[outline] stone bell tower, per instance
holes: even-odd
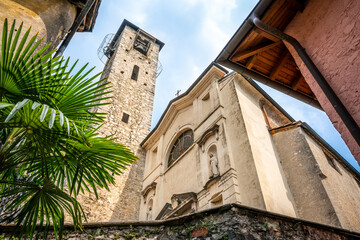
[[[110,191],[102,190],[98,192],[99,198],[97,199],[91,194],[81,198],[81,202],[89,222],[127,221],[134,220],[138,220],[144,164],[144,155],[140,147],[140,143],[150,132],[155,86],[158,68],[158,56],[160,51],[164,44],[127,20],[124,20],[116,34],[109,37],[108,35],[98,50],[106,60],[106,64],[101,78],[107,78],[107,81],[111,83],[112,89],[111,97],[109,105],[99,107],[98,112],[108,113],[104,124],[99,131],[101,135],[105,136],[112,135],[117,138],[116,141],[126,146],[140,158],[120,176],[115,176],[116,186],[110,186]]]

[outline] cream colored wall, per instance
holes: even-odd
[[[170,201],[172,195],[187,192],[193,192],[198,193],[198,209],[204,209],[213,206],[212,199],[221,194],[223,203],[235,202],[249,206],[293,216],[295,216],[295,212],[289,192],[275,151],[273,147],[259,103],[262,96],[251,87],[246,85],[242,77],[231,75],[219,84],[217,79],[208,80],[208,86],[193,94],[192,101],[179,100],[176,106],[177,112],[175,117],[171,118],[171,114],[174,109],[169,109],[165,120],[163,133],[158,139],[147,146],[147,155],[144,179],[143,189],[155,181],[157,183],[155,196],[153,198],[153,217],[155,218],[166,203]],[[219,131],[217,135],[213,135],[208,138],[202,147],[196,144],[168,169],[167,164],[168,154],[174,142],[182,131],[190,128],[194,130],[194,137],[195,141],[199,140],[203,133],[216,124],[219,125]],[[208,156],[208,151],[211,146],[216,146],[221,179],[206,189],[204,187],[209,180],[210,174]],[[276,113],[271,112],[274,123],[278,124],[290,122],[285,116],[280,117],[275,115],[280,113],[273,109]],[[140,212],[140,219],[145,220],[147,207],[146,203],[142,203]],[[152,153],[157,147],[157,154]],[[184,178],[188,184],[179,184],[184,182]],[[267,163],[269,158],[272,163]]]
[[[265,119],[265,113],[268,119],[270,126],[268,127],[273,128],[279,127],[290,123],[292,122],[277,109],[270,103],[262,97],[259,98],[261,98],[260,103],[260,107],[264,106],[264,108],[265,112],[263,115]]]
[[[294,125],[288,128],[283,128],[272,134],[272,136],[278,152],[285,175],[295,203],[297,213],[299,218],[324,224],[339,227],[341,226],[327,193],[322,183],[321,169],[320,170],[315,157],[306,140],[306,134],[303,130],[300,125]]]
[[[335,160],[334,161],[340,172],[338,172],[329,164],[322,147],[318,144],[309,136],[305,135],[307,141],[321,171],[326,177],[326,178],[321,181],[335,210],[337,216],[343,228],[359,232],[360,230],[360,186],[356,182],[353,175],[341,164]]]
[[[293,199],[288,186],[270,134],[267,128],[259,102],[261,98],[260,94],[255,91],[245,79],[237,75],[235,82],[236,90],[240,105],[251,149],[264,200],[266,206],[266,210],[283,214],[296,217],[296,213]]]
[[[143,189],[155,181],[157,183],[156,188],[156,193],[153,199],[153,219],[157,216],[165,204],[170,202],[172,195],[189,192],[199,193],[209,179],[210,175],[210,168],[208,160],[208,149],[216,145],[218,159],[225,158],[226,151],[224,151],[220,141],[213,135],[208,138],[202,148],[196,143],[186,151],[186,153],[182,156],[168,168],[167,164],[169,153],[174,142],[183,131],[191,128],[194,132],[194,137],[195,141],[199,140],[202,134],[216,123],[221,124],[222,112],[217,93],[217,83],[218,77],[210,77],[207,81],[209,82],[208,86],[203,88],[201,92],[196,92],[191,101],[180,101],[179,105],[182,107],[173,118],[166,119],[166,129],[159,138],[147,147],[147,154],[144,174]],[[151,194],[148,194],[145,204],[143,200],[140,209],[140,219],[145,220],[146,216],[147,204]],[[219,168],[222,175],[230,166],[228,161],[219,161]],[[236,183],[232,183],[230,187],[234,193],[226,196],[229,199],[237,199],[234,195]],[[153,154],[154,148],[157,148],[157,155]]]
[[[222,81],[219,85],[220,104],[224,106],[223,109],[224,118],[226,118],[226,122],[224,123],[223,134],[225,136],[226,144],[228,147],[228,154],[230,163],[236,171],[237,175],[239,196],[241,204],[265,210],[265,205],[255,165],[251,148],[247,134],[241,109],[238,100],[234,83],[231,78]]]
[[[358,231],[360,205],[356,199],[360,199],[360,188],[347,170],[338,164],[343,175],[338,174],[328,163],[320,145],[301,130],[301,139],[293,135],[298,125],[293,126],[272,136],[269,131],[262,108],[263,103],[272,129],[292,123],[290,119],[277,109],[241,76],[233,73],[219,83],[216,79],[201,80],[198,85],[204,84],[208,87],[195,87],[193,92],[174,103],[169,109],[164,118],[164,122],[148,141],[145,174],[143,189],[155,181],[156,185],[155,196],[152,191],[146,196],[147,201],[141,205],[140,219],[145,220],[148,201],[153,199],[153,220],[157,216],[165,204],[171,202],[172,195],[188,192],[196,192],[198,200],[197,211],[228,203],[237,203],[286,215],[338,226],[340,221],[342,227]],[[167,168],[168,153],[180,133],[189,128],[194,130],[195,144],[169,168]],[[208,151],[215,147],[219,162],[220,178],[210,179],[210,171]],[[204,132],[216,125],[220,127],[200,145],[199,141]],[[302,189],[311,189],[322,194],[303,195]],[[300,169],[304,171],[304,186],[298,184],[303,176],[297,175]],[[312,197],[313,211],[307,209],[307,199]],[[292,139],[295,144],[292,149],[286,148],[286,142]],[[328,177],[322,181],[317,171],[322,172]],[[315,216],[316,209],[321,216]],[[307,165],[302,166],[306,159]],[[305,152],[298,154],[300,150]]]
[[[191,105],[180,111],[172,121],[168,129],[154,145],[151,149],[158,148],[156,156],[158,158],[154,159],[155,155],[150,151],[147,152],[143,185],[143,189],[155,181],[157,182],[156,190],[156,194],[153,199],[153,218],[155,218],[166,203],[169,202],[173,194],[189,192],[198,192],[200,187],[197,184],[196,163],[194,160],[196,157],[196,148],[199,147],[195,144],[190,147],[185,154],[178,159],[169,169],[167,166],[169,153],[173,144],[176,140],[180,133],[188,129],[194,129],[193,118],[193,105]],[[146,205],[142,201],[140,212],[140,219],[145,221],[146,213]],[[185,180],[192,184],[178,184],[180,183],[184,183]],[[187,171],[179,171],[179,169],[187,169]]]

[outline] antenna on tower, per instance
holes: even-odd
[[[104,38],[97,51],[97,54],[99,58],[102,63],[106,64],[107,60],[109,59],[116,49],[116,44],[111,45],[112,42],[114,38],[114,34],[112,33],[108,33]]]

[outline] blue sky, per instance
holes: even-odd
[[[114,0],[103,0],[101,4],[93,33],[76,33],[63,55],[70,56],[72,60],[80,59],[79,63],[84,64],[89,62],[89,66],[96,66],[95,72],[101,72],[104,66],[97,56],[97,50],[105,36],[109,33],[115,33],[125,18],[165,43],[164,47],[160,53],[160,61],[163,67],[163,71],[157,80],[152,125],[154,127],[170,100],[175,97],[176,90],[185,91],[201,73],[217,56],[256,4],[258,0],[180,0],[176,1],[162,0],[138,0],[134,1]],[[261,85],[266,91],[273,98],[292,116],[297,120],[305,121],[336,150],[360,172],[359,166],[338,133],[334,128],[325,113],[263,85]]]

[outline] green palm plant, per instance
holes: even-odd
[[[102,100],[108,99],[109,85],[103,80],[96,80],[99,74],[89,77],[93,69],[86,71],[86,65],[77,72],[73,73],[76,63],[68,69],[69,61],[60,57],[50,58],[54,51],[48,51],[49,45],[39,49],[40,41],[36,41],[37,36],[29,37],[30,29],[20,38],[22,24],[15,32],[15,21],[8,30],[8,23],[5,19],[2,34],[0,65],[0,199],[3,203],[0,218],[0,223],[17,223],[17,236],[31,239],[46,238],[52,228],[56,237],[61,239],[66,213],[72,217],[75,229],[82,227],[82,219],[86,218],[76,198],[83,191],[92,191],[97,195],[97,188],[105,188],[114,183],[113,174],[121,174],[123,170],[137,158],[126,148],[107,137],[100,137],[96,132],[101,125],[104,114],[90,111],[96,107],[103,105]]]

